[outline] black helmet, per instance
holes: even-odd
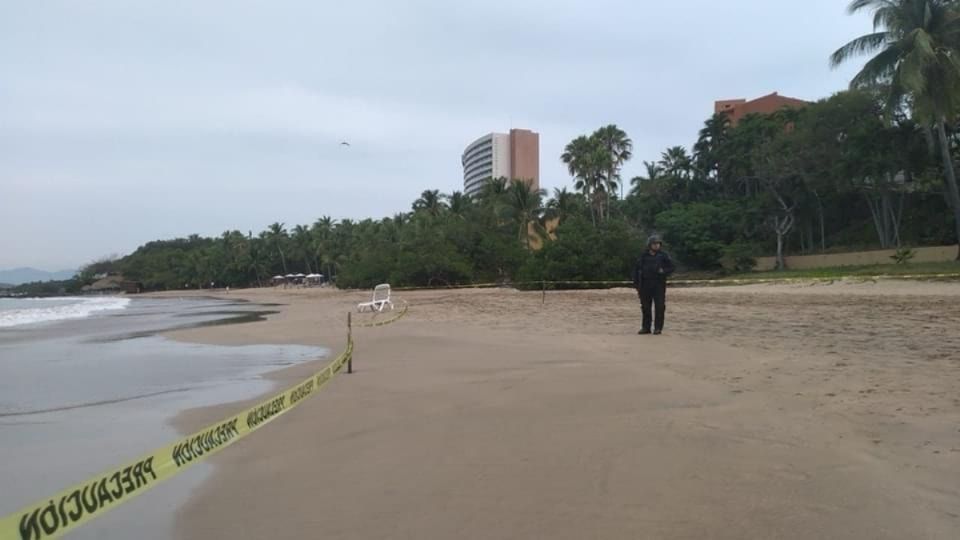
[[[661,243],[662,245],[663,241],[661,236],[657,234],[652,234],[648,239],[647,246],[649,247],[656,243]]]

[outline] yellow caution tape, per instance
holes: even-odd
[[[913,280],[960,279],[960,273],[942,273],[940,274],[913,274],[855,275],[824,277],[770,278],[749,278],[706,280],[675,280],[667,283],[671,285],[709,286],[738,285],[765,284],[801,284],[834,283],[838,281],[859,282],[889,280]]]
[[[838,281],[918,280],[951,279],[960,279],[960,273],[942,273],[940,274],[910,274],[898,275],[894,274],[863,276],[852,275],[829,277],[792,277],[747,278],[691,279],[680,279],[668,280],[668,286],[702,286],[706,287],[719,286],[761,284],[824,283],[832,283]],[[554,281],[543,280],[539,281],[527,281],[435,286],[405,287],[392,289],[398,291],[441,290],[454,289],[487,288],[541,287],[556,286],[614,285],[632,288],[634,285],[632,281],[620,280],[582,280]]]
[[[298,405],[332,379],[352,357],[353,341],[349,339],[346,349],[323,369],[296,385],[240,413],[194,433],[173,444],[160,449],[66,489],[42,501],[0,519],[0,540],[29,540],[57,538],[129,500],[196,463],[204,460]]]
[[[497,283],[489,282],[487,283],[459,284],[447,285],[421,286],[416,286],[398,287],[391,289],[394,291],[407,291],[430,290],[462,289],[475,288],[485,288],[510,287],[523,282],[511,283]]]
[[[363,323],[358,323],[358,326],[368,328],[384,326],[393,323],[397,321],[404,316],[405,316],[408,310],[409,306],[405,301],[404,305],[400,312],[391,318],[380,321],[369,322]]]

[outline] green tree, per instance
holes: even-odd
[[[307,274],[313,273],[311,266],[311,261],[313,250],[313,239],[311,233],[310,228],[304,225],[296,225],[293,231],[292,238],[298,259],[303,260]]]
[[[518,229],[518,238],[529,250],[530,246],[530,240],[529,227],[534,227],[541,236],[545,235],[540,224],[540,220],[544,211],[542,200],[545,194],[545,190],[533,188],[531,184],[523,180],[515,179],[511,181],[509,195],[509,208]]]
[[[554,196],[547,202],[547,214],[549,218],[556,219],[561,224],[572,216],[578,214],[581,210],[582,203],[579,195],[575,193],[568,191],[566,187],[561,188],[554,188]]]
[[[488,204],[495,204],[501,201],[508,192],[509,184],[509,180],[503,176],[498,178],[491,178],[485,182],[481,191],[480,198],[481,202]]]
[[[330,216],[323,216],[315,221],[311,228],[313,254],[317,271],[321,273],[326,272],[329,277],[333,261],[333,250],[332,242],[333,230],[336,223]]]
[[[730,119],[727,113],[717,113],[708,119],[699,133],[699,137],[693,149],[693,161],[697,171],[701,173],[705,180],[717,183],[721,181],[721,164],[723,152],[728,139],[730,127]]]
[[[659,179],[663,176],[663,169],[658,162],[655,162],[642,161],[646,172],[646,176],[637,176],[631,179],[632,190],[631,191],[631,195],[638,196],[641,191],[642,186],[646,183],[655,181]]]
[[[567,166],[569,172],[574,179],[575,188],[582,193],[590,201],[594,222],[603,221],[605,215],[604,211],[610,184],[607,175],[614,169],[613,156],[605,149],[596,137],[580,136],[569,142],[560,158]]]
[[[852,14],[868,9],[874,11],[874,32],[854,39],[833,53],[830,60],[835,67],[858,55],[873,54],[850,83],[852,88],[885,88],[889,109],[894,110],[909,102],[915,117],[934,126],[938,137],[948,197],[954,216],[955,233],[960,242],[960,198],[951,151],[946,132],[946,124],[955,119],[960,107],[960,17],[956,0],[853,0],[847,10]]]
[[[766,220],[776,237],[776,258],[778,270],[785,270],[785,241],[796,225],[798,208],[805,193],[803,182],[791,158],[796,145],[794,135],[782,128],[776,136],[765,142],[755,149],[752,158],[757,175],[756,180],[763,191],[758,198],[765,210]],[[784,120],[783,127],[787,127]]]
[[[621,281],[629,278],[633,262],[640,251],[643,243],[624,221],[617,219],[610,219],[598,225],[593,225],[583,217],[573,217],[558,228],[556,240],[546,242],[541,250],[534,253],[520,270],[520,279],[528,281],[546,280],[550,281],[611,280]]]
[[[439,215],[446,210],[446,203],[444,202],[439,190],[425,190],[417,200],[413,203],[412,207],[415,212],[425,212],[435,217]]]
[[[749,230],[748,222],[757,220],[756,210],[738,201],[726,201],[698,202],[687,204],[678,204],[657,216],[657,224],[674,255],[682,262],[691,267],[701,269],[714,269],[720,267],[721,260],[729,246],[746,241],[745,232]]]
[[[680,180],[687,181],[691,179],[694,170],[693,159],[682,145],[668,148],[662,155],[659,165],[665,175],[674,177]]]
[[[600,128],[596,131],[591,136],[607,154],[608,169],[605,174],[606,188],[608,197],[611,192],[615,193],[617,188],[621,188],[621,198],[623,198],[622,183],[620,176],[621,167],[632,157],[633,142],[624,131],[614,124],[611,124]]]
[[[268,230],[263,232],[261,236],[265,239],[275,252],[279,254],[283,272],[285,275],[289,273],[287,266],[285,254],[285,245],[288,239],[288,235],[283,223],[275,222],[268,227]]]
[[[450,213],[462,219],[466,215],[467,211],[470,207],[471,203],[471,198],[459,191],[454,191],[448,198],[447,196]]]

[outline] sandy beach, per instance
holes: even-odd
[[[547,293],[506,290],[453,290],[398,293],[411,306],[407,317],[382,328],[356,328],[355,375],[342,375],[299,408],[213,458],[214,473],[177,511],[176,534],[182,539],[345,538],[720,538],[946,538],[960,535],[960,284],[891,282],[857,284],[753,286],[669,291],[666,336],[638,336],[639,306],[634,292],[627,289]],[[263,289],[230,292],[230,296],[283,305],[265,322],[184,330],[171,334],[175,339],[222,344],[289,343],[343,349],[346,314],[365,294],[322,289]],[[178,429],[193,430],[245,405],[234,403],[189,411],[175,421]],[[281,384],[292,382],[320,364],[302,364],[270,375]]]

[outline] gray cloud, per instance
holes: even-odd
[[[77,265],[103,254],[128,252],[147,240],[234,229],[258,231],[271,222],[307,223],[326,213],[338,218],[378,217],[405,210],[423,188],[460,189],[459,155],[464,145],[485,132],[525,126],[541,132],[542,183],[547,189],[570,184],[558,156],[570,138],[613,121],[635,140],[636,158],[624,171],[627,178],[640,172],[642,159],[655,159],[666,145],[691,145],[715,98],[758,96],[773,91],[812,100],[842,89],[856,65],[830,72],[826,56],[845,41],[870,29],[868,19],[848,17],[835,0],[788,3],[753,0],[731,2],[525,1],[443,2],[439,1],[269,2],[210,0],[202,2],[34,1],[0,6],[0,230],[0,267],[31,265],[50,268]]]

